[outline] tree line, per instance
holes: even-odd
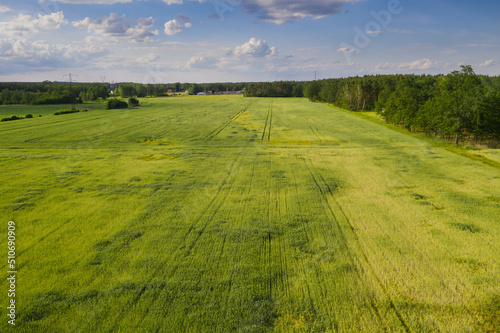
[[[268,82],[250,83],[246,85],[245,90],[245,96],[248,97],[303,97],[303,93],[305,82],[287,81],[276,81],[274,82]]]
[[[63,104],[76,103],[108,98],[111,94],[125,98],[167,96],[171,93],[187,92],[192,95],[205,91],[215,93],[219,92],[244,90],[246,97],[306,97],[313,101],[324,102],[353,111],[377,111],[387,122],[399,125],[407,130],[431,133],[449,139],[453,138],[457,144],[462,137],[466,136],[479,140],[500,139],[500,77],[493,77],[475,74],[471,66],[461,66],[461,70],[451,72],[447,75],[371,75],[360,77],[339,78],[305,82],[287,81],[248,83],[215,83],[195,84],[189,83],[151,84],[123,83],[114,84],[100,83],[63,83],[46,81],[39,83],[0,83],[0,104]]]
[[[196,84],[188,83],[150,84],[128,83],[128,82],[112,84],[104,83],[73,83],[44,81],[36,83],[26,82],[0,82],[0,104],[65,104],[89,102],[107,98],[111,95],[124,98],[135,97],[154,97],[169,96],[169,94],[189,92],[189,94],[196,94],[203,91],[210,91],[214,93],[229,91],[239,91],[245,89],[246,83],[212,83]]]
[[[127,83],[123,83],[117,84],[114,91],[115,95],[125,98],[132,97],[153,97],[168,96],[168,94],[183,93],[187,91],[189,95],[195,95],[201,92],[207,92],[209,91],[213,93],[231,91],[245,90],[246,83],[205,83],[201,84],[185,83],[177,83],[165,84],[149,84]]]
[[[16,82],[0,83],[0,104],[63,104],[76,103],[86,101],[93,101],[102,98],[107,98],[109,95],[109,88],[108,84],[98,83],[77,83],[73,84],[45,81],[38,83],[26,83]]]
[[[451,72],[447,75],[388,75],[357,77],[341,79],[333,79],[309,82],[304,89],[304,96],[313,101],[326,102],[342,108],[354,111],[377,111],[386,121],[400,126],[410,131],[427,133],[442,137],[449,140],[453,139],[456,145],[464,137],[473,138],[477,141],[482,140],[500,139],[500,77],[495,77],[476,75],[471,66],[461,66],[461,70]]]
[[[218,93],[230,91],[238,91],[245,90],[247,83],[205,83],[203,84],[190,84],[187,90],[189,95],[195,95],[201,92],[210,92],[215,94]]]

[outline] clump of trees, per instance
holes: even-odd
[[[203,87],[201,85],[195,84],[193,84],[189,86],[188,90],[188,94],[191,95],[195,95],[199,93],[204,91]]]
[[[24,117],[15,115],[13,115],[9,117],[4,117],[0,119],[0,122],[12,121],[17,120],[24,119]]]
[[[398,125],[410,131],[427,133],[442,137],[448,140],[452,140],[457,144],[465,137],[478,141],[500,139],[500,77],[493,77],[476,75],[471,66],[461,66],[461,70],[454,71],[447,75],[389,75],[371,76],[315,81],[307,83],[304,89],[304,95],[312,101],[326,102],[352,111],[375,110],[389,123]]]
[[[129,107],[128,103],[122,100],[120,100],[116,98],[111,98],[106,101],[106,110],[113,109],[124,109]]]
[[[4,117],[0,119],[0,122],[12,121],[17,120],[25,119],[34,118],[32,114],[30,113],[26,113],[24,117],[22,116],[12,115],[8,117]]]
[[[135,107],[139,106],[139,100],[137,98],[131,97],[128,100],[128,106],[131,107]]]

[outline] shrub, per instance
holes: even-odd
[[[108,99],[106,103],[106,110],[113,109],[121,109],[128,108],[128,105],[126,101],[120,100],[116,98],[111,98],[113,99]]]
[[[2,118],[1,117],[0,122],[11,121],[15,120],[24,119],[24,118],[19,116],[13,115],[9,117],[6,117]]]
[[[33,118],[33,115],[29,113],[25,115],[26,120],[28,118]]]
[[[134,107],[139,106],[139,100],[137,98],[131,97],[128,100],[128,106],[130,107]]]
[[[59,115],[75,113],[81,112],[80,111],[73,108],[73,109],[66,110],[62,110],[55,112],[54,111],[54,115]]]

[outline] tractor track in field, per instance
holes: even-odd
[[[231,189],[234,182],[234,171],[240,163],[241,155],[236,159],[235,159],[229,168],[227,175],[219,186],[216,193],[190,226],[183,236],[180,236],[176,250],[172,254],[172,258],[183,258],[180,260],[185,260],[189,258],[196,244],[225,201]],[[162,266],[160,265],[155,270],[151,272],[150,276],[154,277],[160,275],[166,278],[174,276],[179,269],[179,265]],[[206,220],[200,231],[196,231],[196,225],[205,218]],[[188,241],[187,239],[192,232],[197,232],[197,234],[193,240]],[[224,241],[219,254],[219,258],[221,257],[226,241],[226,237],[224,237]],[[158,296],[153,299],[151,304],[155,304],[161,301]],[[174,219],[178,218],[181,213],[180,211],[175,215]],[[191,194],[186,192],[185,198]],[[141,298],[139,297],[137,301]]]
[[[74,221],[74,219],[68,219],[68,220],[62,223],[43,235],[37,240],[32,243],[32,244],[25,248],[21,251],[18,252],[18,255],[20,255],[36,246],[40,243],[44,241],[49,237],[55,233],[69,223]],[[136,220],[134,219],[124,228],[120,230],[126,230],[132,227],[136,224]],[[173,174],[164,181],[164,183],[168,183],[175,178],[181,174]],[[184,198],[188,196],[188,194],[186,194]],[[194,172],[189,173],[193,175]],[[173,186],[171,189],[174,190]]]
[[[253,102],[250,102],[248,105],[241,110],[235,115],[227,121],[214,130],[204,137],[205,140],[208,141],[212,140],[230,124],[237,119],[253,105]]]
[[[273,115],[273,105],[274,101],[270,101],[268,107],[268,111],[264,129],[263,131],[261,140],[262,142],[267,141],[269,142],[271,138],[272,121]]]
[[[319,141],[328,141],[326,137],[320,132],[318,128],[314,123],[310,121],[310,119],[305,116],[302,113],[301,116],[304,120],[305,122],[311,130],[313,134],[317,137]]]
[[[308,160],[309,164],[308,168],[312,178],[320,193],[322,200],[333,219],[334,220],[351,261],[356,262],[362,267],[367,267],[383,292],[389,303],[389,307],[392,308],[400,323],[406,332],[413,332],[397,307],[387,288],[383,283],[380,277],[376,273],[374,268],[361,244],[360,240],[349,218],[345,213],[340,205],[335,198],[332,189],[316,166],[314,165],[312,161]],[[350,232],[356,243],[355,245],[360,251],[362,258],[359,258],[349,251],[348,237],[343,230],[340,222],[337,217],[339,215],[345,221],[349,228]],[[331,202],[332,200],[340,213],[341,214],[336,214]],[[376,308],[377,312],[375,315],[379,318],[382,318],[378,308]],[[357,273],[360,279],[361,279],[360,273],[358,271]],[[360,259],[366,264],[364,266],[360,260]]]
[[[203,226],[200,231],[197,232],[197,236],[195,238],[188,247],[188,249],[185,254],[186,257],[190,255],[194,247],[200,238],[204,233],[206,229],[217,213],[225,201],[234,183],[235,177],[234,178],[235,169],[240,165],[240,161],[242,158],[241,154],[234,160],[229,169],[226,176],[220,185],[216,193],[206,207],[200,212],[198,216],[191,225],[186,233],[183,238],[185,240],[193,231],[198,223],[207,215],[205,224]]]
[[[412,244],[412,251],[418,254],[419,257],[424,258],[428,258],[428,256],[421,251],[416,243],[410,239],[408,242]],[[386,233],[384,234],[394,247],[401,251],[401,249],[395,241]],[[400,181],[404,184],[406,188],[418,188],[418,186],[414,186],[413,184],[409,184],[404,180],[398,177]],[[474,310],[465,304],[464,308],[470,315],[474,315]],[[458,294],[457,290],[452,288],[447,287],[449,293]],[[460,221],[453,216],[447,213],[443,213],[451,218],[450,219],[454,220],[458,222]],[[380,230],[384,230],[384,226],[380,223],[376,221],[376,224]],[[395,208],[388,205],[384,201],[383,205],[389,210]],[[439,247],[439,245],[436,241],[431,238],[429,241]],[[436,275],[440,275],[439,270],[431,269]],[[386,258],[391,264],[394,269],[395,266],[390,259],[391,258]],[[459,280],[460,280],[459,276],[455,273],[451,273]],[[376,182],[376,186],[381,188],[383,185]],[[418,211],[414,210],[413,213],[417,215],[421,215]],[[393,228],[400,230],[404,233],[396,224]],[[447,250],[448,255],[451,257],[454,255]],[[374,175],[369,178],[374,179],[378,178]],[[371,197],[371,201],[375,206],[375,201]],[[489,285],[495,287],[492,282],[488,282]],[[358,187],[363,188],[365,187],[360,184]],[[401,282],[406,286],[405,281]],[[497,277],[496,281],[500,281]],[[397,204],[396,207],[400,207]]]

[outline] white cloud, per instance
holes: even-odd
[[[261,57],[277,57],[277,49],[274,47],[270,47],[264,39],[264,41],[260,39],[255,38],[251,38],[250,41],[240,46],[237,46],[234,51],[234,55],[238,56]]]
[[[143,63],[145,64],[154,62],[160,58],[160,56],[156,53],[150,53],[145,56],[137,59],[138,62]]]
[[[490,59],[479,65],[481,67],[487,67],[495,65],[498,62],[492,59]]]
[[[277,49],[273,46],[269,46],[265,40],[255,38],[251,38],[248,42],[233,48],[221,47],[212,47],[210,49],[191,57],[184,66],[184,69],[190,70],[201,69],[216,69],[221,72],[229,73],[242,72],[261,72],[278,71],[283,67],[282,64],[289,61],[287,57],[280,57]]]
[[[317,19],[335,14],[340,13],[342,8],[345,4],[357,2],[361,0],[310,0],[306,1],[300,0],[239,0],[240,4],[246,12],[257,14],[260,19],[266,22],[274,23],[280,25],[288,22],[299,21],[307,17],[311,17]]]
[[[151,17],[147,18],[139,18],[134,25],[131,25],[124,15],[120,16],[112,12],[109,17],[104,17],[94,20],[87,17],[83,20],[73,22],[73,26],[78,27],[85,27],[89,32],[93,32],[98,35],[120,39],[129,39],[136,43],[147,42],[153,42],[153,36],[158,35],[158,30],[149,30],[153,27],[155,19]]]
[[[490,44],[468,43],[470,44],[466,44],[456,45],[459,47],[469,47],[476,48],[480,47],[482,48],[491,47],[496,48],[500,47],[500,44]]]
[[[439,67],[439,63],[431,60],[427,58],[423,58],[414,62],[394,63],[386,63],[378,64],[376,67],[377,70],[427,70],[437,68]]]
[[[60,29],[61,25],[68,23],[65,19],[62,10],[58,12],[45,15],[38,14],[38,18],[35,18],[30,15],[20,14],[10,21],[4,22],[0,22],[0,34],[11,36],[21,37],[27,34],[39,33],[45,31]]]
[[[187,68],[192,69],[205,69],[216,68],[217,66],[218,60],[214,58],[201,56],[193,56],[188,62],[186,66]]]
[[[183,4],[183,0],[161,0],[168,5],[175,4]]]
[[[180,14],[176,16],[176,18],[165,23],[164,27],[164,31],[166,35],[172,36],[180,33],[183,32],[184,28],[191,28],[192,26],[191,19],[188,17]]]
[[[414,33],[410,30],[400,29],[395,29],[389,28],[388,31],[393,33],[404,34],[411,34]]]
[[[4,5],[0,4],[0,13],[3,13],[11,11],[12,9]]]
[[[337,49],[337,52],[340,52],[349,54],[355,52],[355,50],[351,48],[347,47],[345,47]]]
[[[166,35],[172,36],[178,34],[182,32],[184,28],[184,24],[183,24],[176,19],[174,19],[165,23],[164,27],[164,31]]]
[[[425,58],[406,64],[404,63],[400,65],[400,68],[415,69],[425,70],[426,69],[436,68],[437,67],[437,63],[427,58]]]
[[[94,61],[100,57],[109,53],[109,51],[100,46],[85,40],[65,45],[63,44],[51,44],[46,41],[33,41],[23,38],[18,39],[0,39],[0,59],[6,60],[6,67],[0,66],[2,73],[25,71],[26,67],[33,71],[42,71],[52,68],[56,69],[60,68],[85,66],[90,61]]]

